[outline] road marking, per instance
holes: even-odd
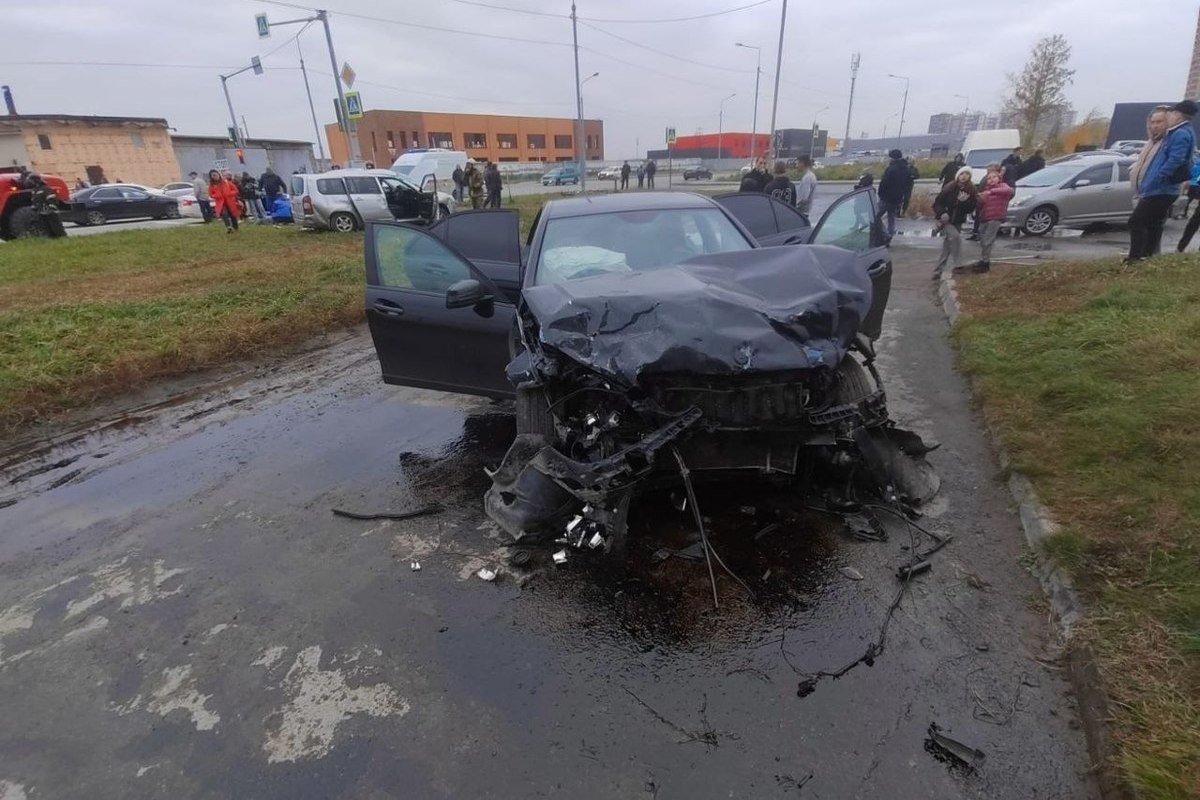
[[[106,601],[121,598],[120,608],[146,604],[182,592],[182,585],[172,590],[165,590],[161,587],[166,581],[188,571],[182,568],[166,569],[162,560],[155,560],[148,568],[127,566],[128,556],[92,572],[94,592],[86,597],[70,602],[67,606],[66,619],[77,616]]]
[[[269,763],[294,762],[303,759],[324,757],[332,749],[337,728],[353,714],[364,714],[375,717],[405,716],[411,707],[392,687],[382,684],[352,688],[348,685],[346,673],[338,669],[321,670],[321,646],[311,646],[301,651],[283,681],[282,688],[290,697],[287,703],[265,719],[268,734],[263,746]]]
[[[283,656],[286,651],[286,647],[282,646],[274,646],[267,649],[259,659],[251,662],[251,666],[262,666],[267,669],[272,668]]]
[[[28,796],[26,792],[26,787],[17,783],[5,780],[0,780],[0,800],[27,800]]]

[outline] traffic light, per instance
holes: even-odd
[[[239,163],[243,164],[247,163],[245,162],[244,151],[240,148],[234,150]]]

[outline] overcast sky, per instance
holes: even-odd
[[[851,53],[862,52],[851,127],[854,136],[896,131],[905,83],[889,72],[912,79],[904,131],[924,134],[930,113],[964,108],[997,110],[1009,71],[1019,70],[1038,36],[1063,32],[1071,45],[1076,76],[1067,96],[1082,116],[1095,107],[1106,117],[1116,101],[1177,100],[1185,88],[1199,5],[1191,0],[985,0],[902,4],[880,0],[789,0],[777,127],[809,127],[815,117],[837,137],[845,135]],[[257,39],[253,16],[265,11],[272,23],[306,15],[304,11],[258,0],[49,0],[0,0],[4,45],[0,58],[0,83],[12,85],[19,112],[165,117],[182,134],[223,135],[229,122],[218,75],[262,56],[266,75],[244,74],[229,80],[236,112],[245,117],[251,137],[315,140],[299,67],[295,25],[273,29],[270,39]],[[575,97],[569,0],[328,0],[337,58],[354,66],[365,108],[575,116]],[[771,0],[731,13],[673,22],[616,22],[692,17],[749,5],[753,0],[578,0],[581,74],[601,73],[584,87],[585,115],[604,120],[608,159],[632,157],[635,147],[661,147],[665,126],[674,125],[680,134],[718,130],[718,108],[726,95],[724,130],[751,130],[756,53],[734,46],[737,41],[763,48],[758,129],[768,130],[782,0]],[[314,24],[299,37],[321,124],[332,121],[334,85],[322,30]],[[128,62],[156,67],[86,65],[78,62]],[[483,6],[499,6],[541,12],[527,15]]]

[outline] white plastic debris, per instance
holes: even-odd
[[[743,506],[740,508],[740,512],[745,515],[752,515],[752,516],[756,514],[756,507],[752,506]]]
[[[568,533],[573,533],[578,526],[582,523],[584,517],[577,515],[567,524],[566,529]]]
[[[554,563],[558,565],[565,564],[568,558],[567,550],[563,549],[554,553],[552,556]]]
[[[422,567],[419,561],[414,560],[410,562],[410,567],[411,571],[420,571]]]
[[[596,549],[603,546],[605,543],[604,537],[597,531],[588,542],[589,547],[592,549]]]
[[[497,572],[487,567],[483,567],[476,573],[478,577],[484,581],[489,582],[494,581],[497,576]]]
[[[844,576],[852,580],[859,581],[865,579],[862,573],[853,567],[849,566],[843,566],[838,569]]]

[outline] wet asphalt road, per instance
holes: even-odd
[[[943,491],[921,524],[955,537],[905,595],[887,630],[884,653],[800,697],[800,673],[834,670],[859,657],[876,637],[898,585],[892,571],[908,559],[909,531],[890,520],[888,542],[855,541],[829,519],[797,510],[781,492],[701,488],[700,505],[713,522],[715,546],[757,592],[754,602],[724,574],[718,578],[723,608],[713,612],[704,565],[674,558],[652,567],[653,549],[686,544],[689,520],[660,495],[637,504],[629,580],[613,583],[576,557],[558,569],[541,556],[526,570],[504,566],[502,544],[480,510],[484,466],[500,459],[513,426],[503,407],[485,401],[383,386],[368,341],[360,332],[279,365],[248,370],[174,398],[160,396],[104,425],[66,431],[37,453],[26,446],[1,453],[0,528],[0,789],[15,797],[500,798],[1082,798],[1094,796],[1085,749],[1034,580],[1022,568],[1022,534],[952,364],[942,317],[932,303],[925,252],[896,248],[898,270],[880,361],[894,417],[943,446],[929,457],[943,477]],[[956,764],[927,742],[931,723],[985,753],[973,770]],[[401,521],[339,519],[329,509],[405,511],[432,503],[444,506],[436,515]],[[473,575],[485,565],[502,570],[494,584]],[[782,526],[755,543],[752,533],[776,520]]]

